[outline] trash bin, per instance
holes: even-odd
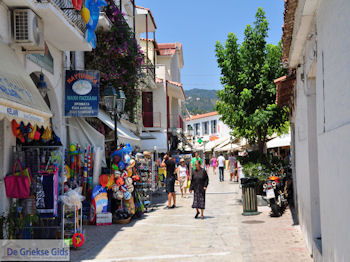
[[[259,213],[257,209],[257,202],[256,187],[258,180],[257,178],[251,178],[247,177],[249,178],[241,178],[242,193],[243,207],[243,211],[242,215],[247,216],[254,215],[258,215]]]

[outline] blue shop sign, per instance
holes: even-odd
[[[66,70],[65,91],[65,116],[76,117],[97,117],[98,113],[99,105],[99,95],[100,75],[99,71],[93,70]]]

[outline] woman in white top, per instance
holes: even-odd
[[[180,186],[181,193],[181,197],[185,197],[184,196],[187,192],[187,188],[189,176],[188,168],[187,167],[184,159],[181,159],[180,162],[180,164],[177,169],[177,173],[178,179]]]

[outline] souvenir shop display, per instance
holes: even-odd
[[[152,180],[153,182],[152,175],[152,160],[149,154],[138,154],[137,157],[137,168],[140,179],[140,180],[135,183],[136,189],[143,203],[146,210],[150,207],[152,200]]]
[[[62,223],[63,227],[64,239],[68,245],[76,248],[80,247],[84,244],[85,240],[83,229],[83,220],[82,203],[85,198],[82,194],[82,187],[77,187],[76,189],[71,189],[62,195],[60,198],[63,204],[63,219]]]
[[[147,174],[140,172],[139,158],[135,158],[132,154],[133,148],[128,144],[126,145],[122,145],[111,153],[110,158],[110,169],[99,176],[98,183],[94,188],[92,192],[90,214],[90,223],[97,225],[108,225],[112,223],[121,224],[129,223],[132,217],[137,217],[142,215],[146,210],[145,206],[150,205],[150,200],[144,198],[144,191],[140,190],[135,190],[142,184],[150,184],[150,167],[148,162],[147,165]]]
[[[94,160],[95,152],[94,148],[90,145],[83,147],[78,144],[71,143],[65,152],[64,179],[64,192],[80,187],[82,190],[82,194],[85,198],[83,205],[82,211],[83,215],[83,220],[84,224],[88,224],[90,215],[90,202],[92,193],[93,185],[94,164]]]
[[[61,142],[54,132],[49,127],[45,128],[29,124],[18,123],[14,119],[11,124],[13,134],[16,138],[16,146],[13,147],[12,158],[12,171],[4,177],[6,195],[10,200],[10,211],[8,215],[8,220],[12,222],[8,224],[8,233],[11,238],[40,239],[59,238],[58,232],[61,232],[61,220],[58,199],[60,191],[63,187],[61,183],[61,177],[63,157]]]

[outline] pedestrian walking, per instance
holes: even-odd
[[[211,165],[213,169],[213,173],[216,174],[216,170],[218,165],[217,159],[213,154],[213,157],[211,159]]]
[[[176,167],[176,163],[174,159],[172,158],[170,153],[168,153],[163,157],[162,167],[166,167],[166,177],[165,181],[166,187],[166,191],[168,195],[168,203],[167,208],[175,208],[176,206],[176,202],[175,185],[176,175],[175,171]]]
[[[205,199],[206,190],[208,186],[209,182],[209,178],[206,171],[203,169],[199,161],[196,161],[195,164],[196,168],[193,172],[191,179],[190,192],[194,191],[194,197],[192,207],[196,209],[196,213],[195,218],[198,218],[199,215],[201,215],[201,219],[204,219]]]
[[[187,187],[189,179],[189,171],[186,164],[184,159],[180,159],[180,164],[177,169],[177,176],[180,186],[181,193],[181,197],[183,197],[186,195],[187,191]]]
[[[209,170],[210,165],[210,161],[209,157],[206,157],[205,155],[205,169],[208,170]]]
[[[224,180],[224,174],[225,162],[226,160],[224,156],[222,155],[224,154],[220,154],[220,155],[217,160],[218,160],[219,174],[219,178],[220,182],[223,182]]]
[[[195,153],[192,153],[192,157],[190,165],[191,167],[191,171],[195,170],[196,166],[196,164],[195,164],[197,160],[200,164],[201,166],[203,163],[202,159],[200,158],[197,152],[193,152]]]
[[[236,169],[237,160],[235,154],[236,153],[231,153],[229,157],[229,161],[230,175],[230,181],[235,181],[236,175],[237,170]]]

